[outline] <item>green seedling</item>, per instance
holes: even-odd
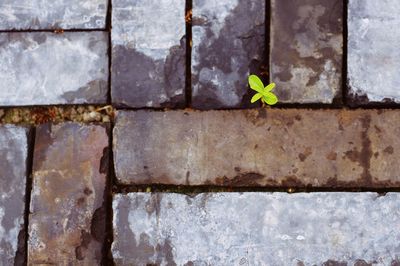
[[[256,91],[257,92],[251,99],[251,103],[253,103],[261,99],[262,103],[264,104],[273,105],[277,103],[278,99],[276,95],[271,92],[271,90],[273,90],[276,85],[275,83],[268,84],[265,88],[263,83],[259,77],[255,75],[250,75],[248,79],[249,81],[250,88]]]

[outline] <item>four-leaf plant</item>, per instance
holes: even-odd
[[[265,88],[263,83],[259,77],[255,75],[250,75],[248,79],[249,79],[250,88],[256,91],[257,93],[252,97],[251,102],[252,103],[256,102],[257,100],[261,99],[262,103],[265,103],[269,105],[273,105],[277,103],[278,99],[276,95],[271,92],[274,88],[275,87],[275,83],[268,84]]]

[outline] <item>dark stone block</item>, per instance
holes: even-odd
[[[332,103],[336,98],[341,98],[342,76],[342,53],[343,39],[342,35],[343,13],[343,0],[301,0],[297,1],[285,0],[272,0],[271,24],[270,79],[277,84],[275,90],[280,102],[289,103]]]
[[[253,0],[223,1],[205,0],[194,0],[193,5],[193,24],[192,79],[192,106],[201,109],[255,107],[259,104],[249,104],[252,94],[248,86],[248,74],[255,74],[262,75],[262,69],[266,66],[265,35],[265,1]]]

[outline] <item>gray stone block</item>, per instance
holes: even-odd
[[[193,0],[193,23],[192,34],[193,38],[192,53],[192,103],[193,107],[201,109],[226,108],[233,108],[250,106],[250,92],[247,79],[250,73],[260,74],[260,67],[264,64],[266,39],[265,38],[265,1],[250,0],[217,1],[213,0]]]
[[[368,0],[353,0],[349,1],[348,12],[348,69],[349,93],[350,99],[356,104],[366,104],[370,102],[400,102],[400,78],[397,71],[400,67],[400,51],[397,45],[400,38],[400,2],[395,0],[384,0],[380,1]]]
[[[33,166],[33,180],[29,220],[28,261],[28,265],[99,265],[103,257],[102,250],[105,238],[105,224],[106,210],[104,204],[104,200],[108,159],[108,129],[101,125],[84,125],[77,123],[63,123],[58,125],[44,124],[37,128],[36,135]]]
[[[168,107],[183,106],[185,102],[185,56],[186,52],[185,41],[185,0],[177,0],[161,1],[157,0],[114,0],[113,4],[112,27],[112,95],[113,103],[119,106],[132,107]]]
[[[391,193],[381,196],[376,193],[332,193],[301,193],[297,194],[275,193],[208,193],[191,196],[169,193],[132,193],[114,196],[113,209],[114,241],[112,245],[112,252],[116,265],[145,265],[149,264],[166,265],[306,265],[399,265],[400,231],[398,227],[400,220],[400,214],[397,210],[400,203],[400,193]]]
[[[108,0],[54,0],[50,1],[34,0],[2,0],[0,3],[0,30],[56,29],[105,29]]]
[[[28,139],[28,129],[10,125],[2,125],[0,128],[0,216],[0,265],[20,265],[24,260],[24,245],[19,247],[19,236],[24,243],[24,226],[25,194],[27,175]]]
[[[5,106],[32,105],[71,104],[94,103],[106,103],[107,99],[108,81],[107,32],[69,32],[61,34],[57,34],[46,32],[33,32],[31,33],[0,33],[0,80],[2,88],[0,90],[0,105]]]
[[[280,102],[287,103],[332,103],[336,98],[341,99],[342,75],[342,58],[343,34],[342,30],[343,18],[343,0],[300,0],[296,1],[286,0],[272,0],[271,19],[270,79],[277,84],[275,91],[278,96]]]

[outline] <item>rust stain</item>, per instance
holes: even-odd
[[[305,185],[303,181],[302,181],[295,175],[291,175],[289,176],[285,176],[283,180],[279,183],[283,186],[286,187],[300,187]]]
[[[372,153],[371,142],[368,135],[368,131],[370,127],[371,122],[371,118],[370,114],[368,114],[361,118],[360,118],[362,125],[363,129],[364,129],[361,134],[362,144],[362,148],[360,158],[360,165],[362,165],[364,169],[362,176],[364,180],[368,183],[372,182],[372,177],[370,171],[370,161],[372,157]]]
[[[394,148],[391,146],[387,146],[383,151],[388,154],[393,154],[394,152]]]
[[[345,157],[349,159],[350,161],[355,162],[359,162],[360,160],[361,155],[359,151],[354,147],[353,149],[345,152]]]
[[[303,153],[299,153],[298,158],[299,156],[300,161],[303,162],[307,159],[308,156],[312,154],[312,150],[311,147],[306,147],[305,151]]]
[[[371,121],[371,114],[367,114],[359,118],[362,126],[361,136],[361,143],[362,143],[360,152],[355,146],[352,150],[344,152],[345,156],[342,158],[347,158],[353,162],[357,162],[359,166],[363,167],[363,171],[361,177],[364,181],[365,184],[370,184],[372,181],[372,177],[370,171],[370,161],[373,155],[371,145],[371,140],[369,139],[368,132],[370,127]]]
[[[192,21],[192,9],[191,9],[187,11],[185,17],[185,22],[190,24]]]
[[[375,125],[374,127],[376,131],[378,134],[382,132],[382,131],[379,127]]]
[[[247,173],[242,173],[232,178],[229,178],[225,176],[215,178],[215,184],[225,186],[255,186],[259,185],[259,181],[264,180],[265,176],[261,174],[253,172],[249,172]]]
[[[351,112],[347,111],[340,111],[337,115],[338,126],[339,130],[344,131],[344,127],[345,127],[353,123],[354,121],[354,117]]]
[[[326,159],[331,160],[333,161],[337,159],[337,153],[333,151],[330,152],[330,153],[326,155]]]
[[[257,109],[251,109],[247,110],[244,112],[243,113],[247,121],[251,122],[253,125],[257,126],[261,126],[266,124],[267,120],[267,112],[266,108],[261,108]]]
[[[298,115],[295,116],[295,120],[300,121],[302,120],[302,116],[298,114]]]

